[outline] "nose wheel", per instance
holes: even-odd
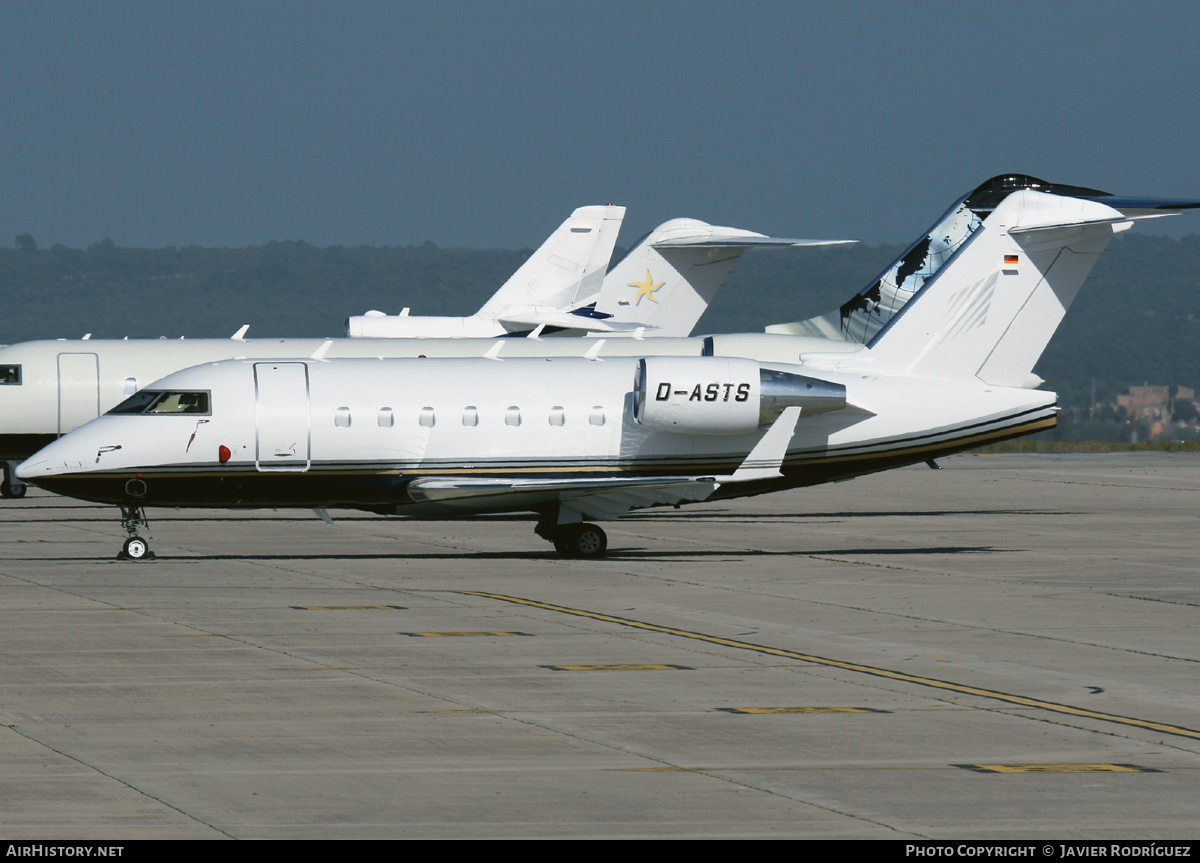
[[[148,533],[148,524],[143,509],[139,506],[133,506],[121,505],[121,524],[128,536],[117,558],[118,560],[139,561],[153,560],[157,557],[150,549],[148,541],[139,534],[139,530]]]
[[[137,536],[133,536],[126,540],[120,554],[120,559],[132,560],[136,561],[145,559],[153,556],[149,548],[147,541],[142,538]]]

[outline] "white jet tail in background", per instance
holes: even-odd
[[[396,317],[374,312],[348,318],[346,332],[349,337],[492,337],[543,326],[559,326],[573,322],[562,317],[577,304],[591,298],[598,292],[615,245],[625,211],[624,207],[608,206],[579,207],[472,317],[409,316],[406,310]]]
[[[626,255],[612,267],[605,277],[592,314],[612,324],[635,324],[653,328],[653,336],[688,336],[739,259],[747,249],[837,245],[857,242],[850,240],[807,240],[776,238],[745,230],[711,225],[703,221],[680,218],[663,223],[636,243]]]

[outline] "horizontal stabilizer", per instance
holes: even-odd
[[[1179,211],[1200,208],[1200,201],[1185,199],[1173,199],[1100,195],[1088,199],[1113,208],[1127,215],[1134,215],[1142,213],[1169,211]]]
[[[1087,220],[1067,221],[1062,221],[1045,224],[1021,225],[1008,228],[1009,235],[1029,234],[1039,232],[1070,229],[1099,225],[1112,225],[1115,234],[1130,227],[1132,222],[1163,218],[1181,214],[1177,212],[1163,212],[1139,215],[1125,215]]]
[[[813,247],[856,244],[859,240],[823,240],[778,238],[761,235],[736,236],[695,239],[686,237],[668,238],[651,243],[652,248],[676,248],[683,247],[706,248],[743,248],[741,249],[772,247]]]

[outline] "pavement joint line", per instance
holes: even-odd
[[[480,591],[455,591],[463,595],[480,597],[612,623],[642,630],[677,636],[738,649],[820,665],[967,695],[975,696],[1071,716],[1093,719],[1193,739],[1200,740],[1200,730],[1081,708],[1004,692],[894,671],[889,669],[824,657],[666,626],[519,597]]]
[[[32,735],[13,725],[5,725],[11,732],[67,760],[128,789],[132,792],[178,813],[182,816],[215,832],[232,839],[236,837],[227,830],[214,823],[204,820],[199,816],[171,802],[162,796],[151,793],[133,782],[103,768],[55,746]]]

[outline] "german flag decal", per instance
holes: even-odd
[[[1004,265],[1007,267],[1012,266],[1016,266],[1019,261],[1019,255],[1004,255]]]

